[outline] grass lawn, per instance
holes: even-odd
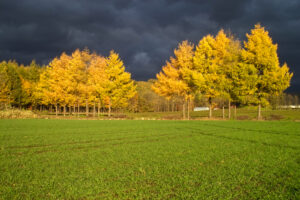
[[[30,119],[26,120],[0,120],[0,199],[286,199],[300,199],[300,123],[289,121],[142,121],[135,120],[110,121],[82,120],[57,120]]]

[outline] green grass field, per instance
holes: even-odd
[[[117,121],[73,120],[51,120],[33,119],[31,120],[0,120],[0,199],[286,199],[300,199],[300,123],[289,121],[160,121],[137,121],[131,120]]]

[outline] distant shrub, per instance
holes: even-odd
[[[167,116],[163,116],[162,119],[169,120],[176,120],[181,119],[181,116],[175,115],[165,115]]]
[[[117,115],[112,115],[112,119],[113,118],[126,119],[127,117],[127,115],[123,114],[119,114]]]
[[[284,116],[280,115],[272,114],[268,117],[266,118],[269,120],[280,120],[284,119]]]
[[[1,110],[0,113],[0,119],[21,119],[36,118],[37,116],[36,114],[31,111],[27,110],[10,109],[8,110]]]
[[[247,115],[241,115],[243,116],[238,116],[237,119],[240,120],[249,120],[251,118]]]

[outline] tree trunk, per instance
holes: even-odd
[[[77,111],[77,115],[79,118],[80,114],[80,105],[78,100],[77,104],[78,103],[77,109],[78,107]]]
[[[94,100],[93,114],[93,117],[97,116],[96,115],[96,104]]]
[[[258,107],[258,120],[261,120],[261,104],[259,104]]]
[[[174,112],[174,108],[176,106],[174,104],[174,100],[172,100],[172,112]]]
[[[231,101],[229,99],[228,104],[228,117],[230,120],[231,116]]]
[[[234,109],[234,119],[236,119],[237,115],[237,109],[235,104]]]
[[[185,119],[186,118],[185,113],[185,100],[184,100],[182,109],[183,113],[183,119]]]
[[[86,99],[86,116],[87,118],[89,114],[89,110],[88,99]]]
[[[100,115],[100,100],[98,103],[98,118]]]
[[[56,104],[56,116],[58,116],[58,104]]]
[[[212,118],[212,100],[213,99],[209,98],[209,118]]]
[[[64,111],[63,109],[64,115],[65,117],[66,115],[66,105],[64,105],[63,107]]]
[[[72,108],[69,104],[68,109],[69,107],[69,116],[73,115],[72,114]]]
[[[190,118],[190,114],[189,110],[190,108],[190,104],[189,106],[190,102],[188,98],[187,103],[187,117],[188,121]]]
[[[222,118],[225,119],[225,111],[224,106],[223,104],[222,111]]]
[[[109,105],[108,110],[108,117],[112,116],[111,115],[111,102],[109,97],[109,103],[108,107]]]

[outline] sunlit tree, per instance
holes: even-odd
[[[289,73],[289,69],[286,63],[281,66],[280,65],[277,53],[277,44],[273,44],[272,38],[270,37],[268,32],[259,23],[252,29],[250,34],[246,34],[248,40],[243,43],[245,48],[242,52],[242,58],[245,64],[253,64],[257,72],[256,89],[253,95],[253,103],[258,104],[258,119],[261,119],[261,105],[267,105],[268,103],[267,98],[271,95],[278,95],[287,88],[289,87],[291,78],[293,74]]]
[[[106,70],[106,61],[104,57],[100,56],[94,56],[90,63],[90,66],[88,70],[88,85],[90,85],[90,101],[92,101],[94,105],[94,116],[95,114],[95,109],[96,105],[95,105],[97,102],[98,112],[98,116],[104,100],[104,93],[105,89],[103,84],[107,77],[105,70]]]
[[[126,107],[128,104],[128,100],[133,97],[136,93],[136,87],[133,82],[131,78],[131,74],[125,71],[125,67],[122,60],[120,59],[118,54],[111,50],[110,54],[106,60],[106,69],[105,67],[106,78],[103,82],[103,86],[104,90],[103,94],[104,100],[105,101],[108,108],[108,114],[110,117],[111,113],[111,108],[119,108]]]
[[[187,74],[190,73],[193,68],[193,62],[194,50],[193,52],[194,46],[187,41],[183,41],[183,42],[179,44],[177,49],[174,50],[175,57],[171,57],[169,62],[167,61],[165,66],[162,67],[162,71],[157,74],[157,80],[152,87],[155,92],[159,95],[164,97],[169,100],[176,98],[181,98],[183,103],[183,118],[185,118],[185,109],[186,101],[188,101],[188,112],[189,110],[189,101],[192,99],[193,95],[191,88],[189,86],[189,80]],[[189,117],[189,111],[188,113],[188,119]]]
[[[209,107],[209,117],[212,117],[212,107],[213,99],[222,95],[225,84],[225,77],[221,67],[219,63],[223,61],[218,57],[218,53],[220,53],[216,50],[217,44],[216,46],[216,41],[214,37],[210,35],[207,35],[199,41],[199,43],[196,47],[194,59],[195,73],[196,73],[194,81],[199,91],[208,99]]]

